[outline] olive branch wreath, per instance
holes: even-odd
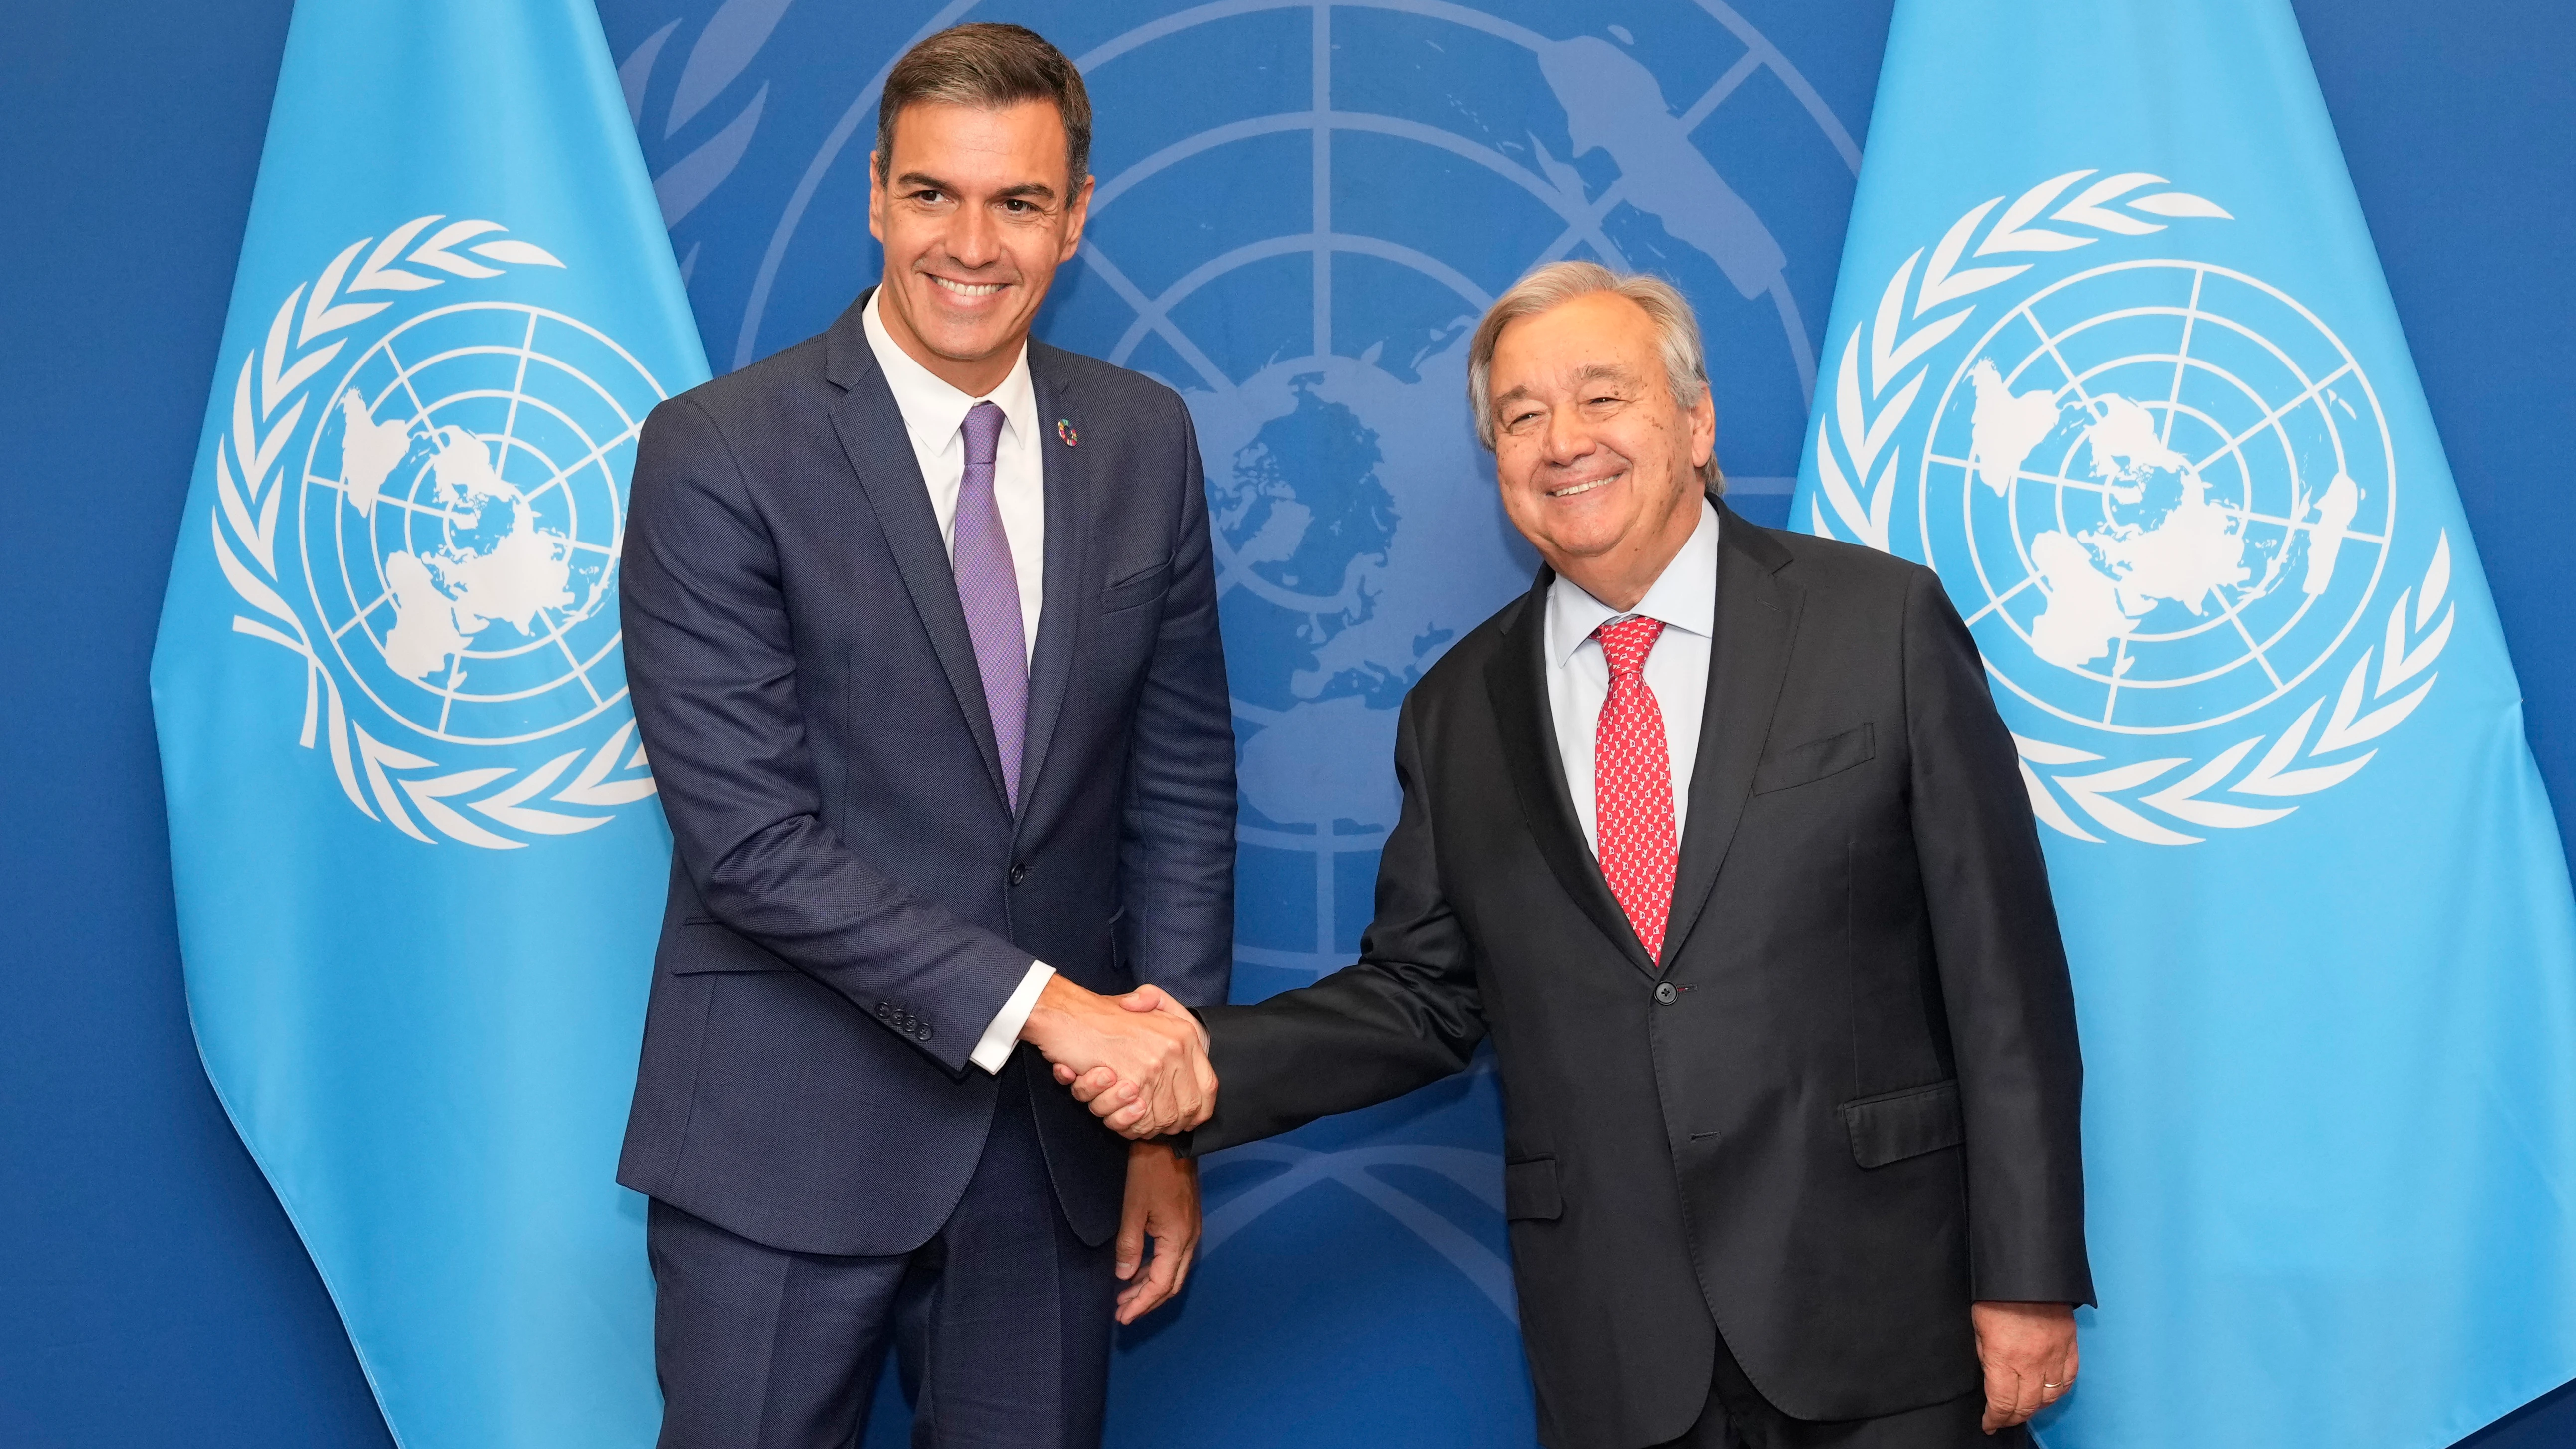
[[[341,252],[309,287],[300,283],[278,308],[261,343],[244,358],[214,456],[216,506],[209,517],[217,562],[238,595],[266,618],[235,615],[232,630],[277,644],[303,658],[307,691],[298,743],[308,750],[325,734],[335,775],[352,805],[428,845],[448,840],[488,849],[518,849],[529,843],[484,826],[459,811],[460,805],[500,826],[531,835],[571,835],[608,823],[613,816],[541,808],[535,799],[598,810],[631,803],[655,793],[651,776],[627,776],[647,763],[641,746],[618,767],[635,727],[631,719],[620,725],[559,790],[554,786],[586,753],[578,748],[525,771],[493,766],[443,772],[439,763],[377,740],[351,717],[302,620],[279,593],[275,555],[280,499],[286,491],[280,459],[306,410],[313,380],[350,340],[335,336],[389,308],[391,302],[344,300],[362,292],[420,292],[456,278],[478,280],[501,276],[508,266],[564,266],[557,258],[533,244],[501,235],[469,246],[464,243],[507,229],[489,220],[456,220],[421,239],[442,215],[409,220],[382,239],[364,237]]]
[[[1918,249],[1899,266],[1872,313],[1855,326],[1840,356],[1833,394],[1814,443],[1819,492],[1810,500],[1813,531],[1887,551],[1901,448],[1891,447],[1929,372],[1916,364],[1967,322],[1978,306],[1929,315],[2029,271],[2029,263],[1961,267],[1963,259],[2069,251],[2111,235],[2133,237],[2166,230],[2167,219],[2234,219],[2206,198],[2166,188],[2166,178],[2143,172],[2117,172],[2092,183],[2043,220],[2042,215],[2093,169],[2056,175],[2010,201],[1995,196],[1961,216],[1926,255]],[[2248,737],[2202,763],[2180,756],[2069,774],[2058,771],[2099,763],[2103,756],[2069,746],[2014,735],[2023,780],[2037,818],[2079,841],[2101,843],[2067,808],[2068,801],[2109,832],[2144,843],[2180,847],[2205,840],[2149,818],[2147,810],[2202,830],[2241,829],[2277,821],[2297,808],[2235,803],[2215,796],[2291,799],[2327,790],[2361,770],[2377,751],[2329,761],[2394,729],[2422,702],[2439,675],[2426,673],[2447,643],[2456,609],[2445,607],[2452,563],[2445,530],[2421,583],[2402,592],[2387,615],[2384,642],[2365,650],[2346,675],[2322,730],[2314,730],[2326,697],[2317,698],[2242,774],[2237,773],[2270,736]],[[1981,239],[1977,233],[1998,205],[2005,208]],[[2148,790],[2185,766],[2180,780]],[[1861,387],[1864,354],[1868,362],[1868,390]]]

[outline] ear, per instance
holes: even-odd
[[[1713,389],[1704,385],[1702,396],[1688,412],[1691,440],[1691,459],[1694,470],[1704,470],[1713,455],[1715,422],[1714,418]]]
[[[1078,250],[1083,230],[1087,220],[1088,208],[1096,183],[1096,177],[1086,174],[1074,189],[1067,211],[1068,223],[1059,259],[1059,265],[1070,260]]]
[[[872,150],[868,157],[867,169],[869,193],[868,210],[868,222],[871,235],[882,243],[885,238],[884,212],[885,200],[884,173],[879,153]]]

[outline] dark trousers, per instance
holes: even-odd
[[[947,1223],[920,1250],[886,1257],[811,1255],[760,1245],[656,1200],[649,1205],[647,1243],[656,1284],[655,1351],[665,1410],[659,1449],[845,1449],[859,1442],[888,1347],[894,1347],[915,1402],[914,1449],[1092,1449],[1100,1439],[1115,1290],[1112,1245],[1087,1246],[1074,1236],[1057,1202],[1031,1115],[1027,1068],[1014,1058],[979,1166]]]
[[[1720,1335],[1717,1345],[1712,1385],[1700,1417],[1686,1434],[1655,1449],[2029,1449],[2027,1430],[2018,1426],[1987,1436],[1979,1426],[1985,1402],[1982,1390],[1951,1400],[1890,1415],[1856,1420],[1824,1421],[1793,1419],[1770,1404],[1746,1375]]]

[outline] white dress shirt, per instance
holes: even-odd
[[[1703,500],[1699,522],[1682,548],[1635,607],[1623,615],[1560,575],[1549,590],[1544,649],[1551,713],[1567,785],[1586,842],[1598,853],[1595,766],[1596,726],[1611,683],[1607,662],[1593,632],[1606,621],[1640,615],[1659,619],[1665,626],[1648,655],[1642,674],[1662,713],[1669,757],[1676,845],[1682,838],[1705,701],[1714,617],[1719,520],[1714,506]]]
[[[1024,648],[1032,660],[1043,600],[1045,508],[1038,411],[1024,343],[1010,373],[986,398],[971,397],[920,365],[894,341],[881,319],[882,288],[869,299],[863,318],[866,334],[903,418],[945,545],[953,550],[954,526],[966,458],[962,427],[966,415],[978,402],[991,401],[1000,407],[1006,420],[996,446],[994,487],[1022,605]]]
[[[868,302],[862,315],[865,333],[905,424],[945,545],[951,549],[965,458],[962,423],[977,402],[991,401],[1002,409],[1005,422],[996,447],[994,488],[1021,600],[1025,651],[1033,659],[1043,598],[1045,508],[1038,412],[1024,343],[1010,373],[987,398],[971,397],[923,367],[894,341],[880,317],[881,288]],[[1035,1002],[1054,970],[1035,961],[981,1036],[969,1060],[995,1074],[1006,1062]]]

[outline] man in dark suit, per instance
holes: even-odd
[[[1024,1448],[1097,1442],[1112,1319],[1131,1320],[1177,1291],[1199,1228],[1195,1174],[1167,1145],[1125,1143],[1031,1067],[1031,1053],[1136,1079],[1163,1126],[1199,1121],[1212,1088],[1195,1025],[1119,1009],[1111,995],[1145,981],[1192,1005],[1222,1002],[1230,970],[1234,752],[1199,457],[1187,412],[1167,387],[1026,338],[1055,270],[1076,251],[1088,196],[1089,110],[1079,75],[1053,46],[1018,26],[969,25],[926,39],[889,73],[872,164],[871,228],[886,246],[883,279],[824,334],[657,407],[642,433],[624,559],[626,665],[676,848],[620,1182],[648,1195],[664,1446],[844,1446],[855,1441],[889,1340],[917,1391],[917,1443]]]
[[[1555,1448],[1931,1449],[2007,1438],[2076,1376],[2073,1305],[2090,1301],[2078,1142],[2079,1060],[2065,963],[2032,819],[1972,641],[1933,573],[1893,557],[1749,524],[1721,503],[1700,337],[1684,300],[1663,282],[1564,262],[1535,271],[1494,306],[1471,343],[1471,397],[1509,516],[1547,562],[1530,592],[1461,640],[1404,701],[1394,764],[1404,793],[1358,965],[1255,1006],[1204,1009],[1223,1099],[1191,1144],[1200,1153],[1385,1100],[1459,1069],[1490,1033],[1505,1101],[1504,1199],[1542,1440]],[[1130,1126],[1125,1087],[1103,1070],[1075,1084],[1115,1125]]]

